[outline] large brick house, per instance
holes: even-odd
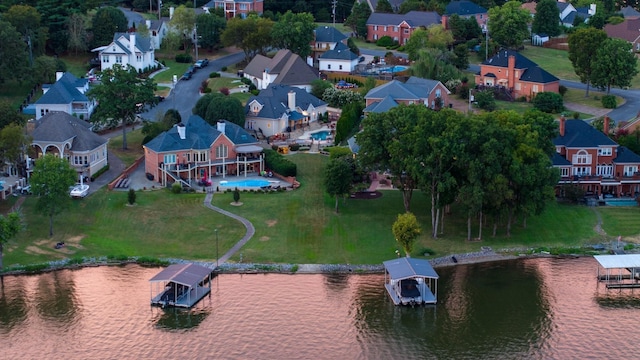
[[[201,179],[216,176],[224,178],[230,175],[242,176],[246,177],[248,173],[258,173],[264,170],[263,148],[258,145],[258,141],[238,125],[225,121],[219,121],[216,126],[212,126],[199,116],[193,114],[185,121],[164,132],[143,146],[145,159],[145,171],[163,186],[177,181],[187,186],[195,186]]]
[[[435,12],[429,12],[411,11],[405,14],[372,13],[366,22],[367,30],[367,41],[374,42],[384,36],[389,36],[395,41],[401,44],[405,44],[416,29],[422,28],[426,28],[432,25],[437,25],[441,23],[441,18],[439,14]]]
[[[529,100],[540,92],[553,92],[557,93],[559,90],[559,79],[541,68],[537,64],[515,51],[503,49],[480,65],[480,72],[475,74],[475,83],[481,88],[498,88],[513,99],[524,97]]]
[[[630,19],[625,19],[622,23],[616,24],[609,24],[605,25],[604,30],[610,38],[616,38],[621,39],[627,41],[632,44],[632,49],[636,52],[640,52],[640,18],[634,18]]]
[[[263,13],[264,7],[263,0],[212,0],[202,7],[207,9],[219,8],[223,8],[226,18],[229,19],[236,17],[246,18],[250,12],[254,12],[260,15]]]
[[[556,153],[553,158],[553,166],[559,169],[561,177],[559,186],[573,184],[581,187],[588,195],[601,196],[634,196],[640,193],[640,156],[625,147],[618,144],[610,138],[583,120],[568,120],[561,116],[559,123],[559,136],[552,140],[556,148]],[[604,132],[608,133],[610,119],[605,116]]]
[[[460,1],[452,1],[446,6],[444,15],[442,17],[442,23],[444,27],[448,29],[448,20],[452,15],[457,14],[460,18],[467,19],[472,17],[475,18],[482,31],[485,32],[487,27],[488,15],[487,9],[472,2],[467,0]]]
[[[450,92],[440,81],[414,77],[410,77],[405,83],[395,80],[377,87],[369,91],[365,97],[366,104],[365,113],[378,113],[385,112],[401,104],[409,105],[414,104],[423,104],[432,109],[438,109],[448,103],[448,97]]]

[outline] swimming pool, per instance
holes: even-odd
[[[326,140],[328,135],[331,133],[327,130],[321,130],[323,131],[319,131],[312,133],[309,134],[310,137],[315,140]]]
[[[389,68],[385,69],[385,71],[395,73],[404,71],[408,69],[408,67],[406,66],[401,65],[397,65]]]
[[[609,206],[638,206],[638,202],[634,199],[605,199],[605,204]]]
[[[266,180],[252,179],[247,180],[231,181],[223,180],[219,182],[219,185],[223,187],[229,187],[236,188],[234,187],[243,188],[256,188],[268,186],[274,183]]]

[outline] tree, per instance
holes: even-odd
[[[352,181],[353,171],[350,165],[342,158],[335,159],[330,159],[325,168],[324,175],[324,181],[326,190],[329,195],[335,197],[335,212],[339,213],[339,197],[347,195],[350,191],[352,186]]]
[[[564,110],[563,98],[560,94],[552,92],[541,92],[536,94],[535,98],[532,101],[534,108],[546,113],[558,113]]]
[[[536,13],[532,25],[532,32],[538,34],[545,34],[554,37],[560,35],[559,16],[559,9],[556,0],[540,0],[536,6]]]
[[[69,195],[69,187],[75,184],[78,177],[77,172],[71,167],[66,159],[51,154],[47,154],[35,161],[35,166],[31,178],[31,188],[34,195],[38,197],[37,206],[37,211],[49,217],[49,237],[53,236],[53,222],[54,216],[60,213],[70,205],[71,199]]]
[[[222,93],[216,93],[211,97],[205,113],[203,117],[208,123],[215,126],[218,120],[226,120],[236,124],[243,128],[245,123],[245,116],[244,107],[240,101],[237,98],[221,94]]]
[[[23,125],[25,121],[21,115],[20,115],[9,101],[5,99],[0,99],[0,129],[1,129],[9,125],[14,123],[19,125]]]
[[[238,203],[240,199],[240,193],[237,187],[236,187],[233,192],[233,199],[235,204],[239,204]]]
[[[468,50],[466,44],[458,44],[454,49],[454,56],[452,59],[452,64],[457,68],[461,70],[465,70],[469,67]]]
[[[580,81],[586,85],[585,97],[589,97],[589,88],[593,71],[596,56],[596,52],[608,37],[604,31],[593,28],[581,28],[569,35],[568,39],[569,51],[569,58],[573,66],[575,73],[580,77]]]
[[[272,28],[274,24],[272,20],[255,16],[250,16],[245,19],[237,18],[233,18],[228,21],[225,29],[221,37],[224,46],[235,46],[243,50],[245,57],[245,61],[248,62],[258,53],[264,54],[267,48],[272,45],[271,36]]]
[[[149,28],[146,23],[146,22],[143,21],[142,23],[141,21],[135,29],[136,35],[143,38],[147,38],[151,37],[151,33]]]
[[[276,47],[284,49],[288,49],[297,54],[304,60],[311,54],[311,48],[309,45],[314,39],[314,33],[315,25],[313,16],[309,13],[301,13],[295,14],[288,10],[273,26],[271,35]]]
[[[57,67],[57,62],[55,58],[46,55],[42,55],[35,59],[34,64],[32,75],[33,79],[36,83],[53,83],[55,82]]]
[[[0,269],[4,268],[3,267],[3,257],[4,245],[18,234],[22,230],[23,226],[21,217],[18,212],[12,212],[5,216],[0,215]]]
[[[332,88],[335,86],[332,82],[325,80],[320,79],[316,79],[311,82],[311,92],[314,96],[318,98],[322,98],[324,93],[326,89]]]
[[[119,9],[111,6],[107,6],[98,9],[92,20],[93,47],[97,47],[107,45],[112,42],[114,34],[118,32],[126,32],[128,29],[128,22],[123,12]]]
[[[409,212],[399,215],[392,226],[392,231],[396,240],[402,247],[407,257],[409,256],[413,249],[413,246],[417,238],[421,232],[420,226],[414,214]]]
[[[400,4],[400,7],[398,12],[401,14],[405,14],[411,11],[426,11],[427,9],[427,4],[422,0],[406,0]]]
[[[477,103],[479,108],[489,111],[495,110],[496,106],[494,95],[491,90],[485,90],[483,91],[478,91],[475,95],[475,99]]]
[[[21,120],[21,122],[16,122],[5,126],[0,129],[0,158],[3,163],[8,163],[18,167],[19,163],[23,160],[24,149],[28,147],[31,143],[31,138],[25,134],[24,127],[21,123],[25,122]]]
[[[41,15],[36,8],[26,5],[12,5],[1,18],[11,23],[21,35],[25,43],[31,42],[31,50],[38,55],[44,53],[45,43],[47,39],[48,29],[41,26]]]
[[[136,199],[136,192],[135,190],[131,188],[128,192],[128,201],[129,205],[133,205],[135,203]]]
[[[88,20],[86,16],[78,13],[74,13],[69,16],[66,26],[67,28],[68,38],[67,49],[74,52],[76,55],[80,52],[85,52],[88,48],[88,37],[87,24]]]
[[[26,47],[21,35],[9,22],[0,20],[0,57],[3,61],[0,61],[0,83],[4,83],[8,80],[13,79],[21,80],[26,71],[26,67],[28,56]]]
[[[593,65],[592,80],[593,85],[602,88],[606,88],[607,96],[610,92],[611,86],[626,88],[631,86],[631,81],[638,73],[636,56],[633,52],[631,43],[625,40],[614,38],[609,38],[603,42],[601,46],[597,50]]]
[[[489,10],[489,17],[490,21],[488,22],[489,34],[498,44],[511,49],[518,49],[529,36],[528,24],[531,18],[530,13],[521,7],[522,2],[516,1],[509,1],[500,7],[496,6]]]
[[[184,5],[180,5],[174,10],[174,14],[169,23],[172,28],[178,33],[182,36],[183,43],[185,51],[187,50],[192,42],[192,35],[195,28],[196,22],[196,16],[194,8],[188,8]]]
[[[408,40],[405,45],[405,51],[408,55],[408,59],[413,61],[418,59],[419,51],[427,47],[429,40],[429,35],[425,29],[418,28],[413,32]]]
[[[367,34],[367,28],[366,23],[368,19],[371,14],[371,10],[367,2],[364,1],[360,2],[355,2],[353,6],[351,14],[349,15],[343,25],[350,27],[355,33],[357,38],[358,37],[366,38]]]
[[[225,19],[214,14],[202,13],[197,16],[196,21],[198,33],[200,37],[198,41],[200,46],[211,50],[220,44],[221,35],[226,25]]]
[[[100,84],[94,86],[88,91],[87,96],[97,101],[99,105],[97,107],[91,121],[95,123],[104,124],[114,127],[122,124],[123,140],[123,149],[127,149],[126,132],[126,127],[134,122],[140,104],[152,106],[155,104],[155,93],[156,85],[152,78],[148,78],[144,79],[138,78],[138,72],[129,64],[125,69],[119,64],[115,64],[111,69],[107,69],[102,72],[102,79]]]
[[[351,37],[349,37],[347,41],[347,46],[349,47],[350,51],[358,55],[360,55],[360,51],[356,44],[355,43],[354,39]]]
[[[445,83],[452,79],[457,79],[461,78],[461,73],[451,62],[448,57],[448,52],[446,53],[441,50],[427,48],[419,51],[417,60],[414,63],[410,70],[412,75],[425,78],[438,80],[444,84]]]
[[[377,3],[375,10],[376,13],[394,13],[393,9],[389,1],[387,0],[379,0]]]
[[[454,39],[451,31],[445,29],[440,23],[436,25],[431,25],[427,28],[428,38],[428,47],[437,49],[446,50],[454,41]]]

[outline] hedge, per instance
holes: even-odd
[[[265,159],[265,163],[268,168],[277,173],[283,176],[287,176],[294,177],[297,175],[297,165],[287,159],[282,155],[278,153],[272,149],[264,149]]]

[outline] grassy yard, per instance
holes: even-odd
[[[143,256],[210,260],[215,258],[214,228],[218,229],[220,253],[224,253],[244,235],[242,224],[202,207],[204,194],[173,194],[164,190],[138,192],[137,204],[132,207],[126,205],[127,193],[102,190],[86,199],[72,202],[72,207],[54,219],[54,237],[48,238],[48,219],[35,212],[36,198],[28,198],[23,207],[27,229],[5,247],[5,264],[27,264],[74,256]],[[378,263],[393,256],[398,247],[390,230],[397,214],[404,212],[399,191],[384,191],[381,198],[373,200],[340,200],[340,214],[333,212],[334,200],[322,191],[322,170],[327,158],[310,154],[297,154],[288,157],[298,164],[300,187],[297,191],[263,194],[243,192],[240,199],[242,206],[232,206],[232,193],[215,194],[213,204],[251,220],[257,230],[255,236],[232,260],[239,261],[240,252],[245,262],[322,263]],[[495,238],[491,236],[491,224],[485,224],[482,242],[466,242],[466,217],[455,208],[445,219],[445,233],[435,241],[428,236],[430,219],[427,197],[416,191],[411,208],[424,228],[412,256],[421,256],[427,248],[434,250],[436,256],[480,250],[480,246],[490,246],[496,249],[530,247],[564,247],[605,240],[595,233],[596,215],[591,208],[551,203],[543,215],[527,219],[527,230],[514,223],[511,238],[505,237],[502,226]],[[613,236],[638,234],[640,229],[635,220],[639,209],[602,209],[605,230]],[[53,244],[63,240],[68,246],[61,250],[53,250]],[[473,237],[477,236],[477,222],[474,218]]]
[[[159,73],[154,76],[154,80],[158,83],[171,83],[173,79],[173,75],[176,75],[179,80],[182,76],[192,64],[188,63],[179,63],[174,60],[168,59],[164,59],[164,62],[167,69]]]
[[[95,54],[80,54],[76,55],[72,54],[68,54],[61,57],[67,66],[67,71],[70,72],[77,77],[84,77],[89,69],[89,60],[95,56]]]
[[[127,149],[123,151],[122,145],[123,139],[121,135],[110,139],[108,146],[110,151],[124,162],[128,166],[134,163],[139,158],[144,155],[143,149],[141,144],[144,137],[139,126],[138,129],[131,131],[128,128],[126,136],[127,140]]]

